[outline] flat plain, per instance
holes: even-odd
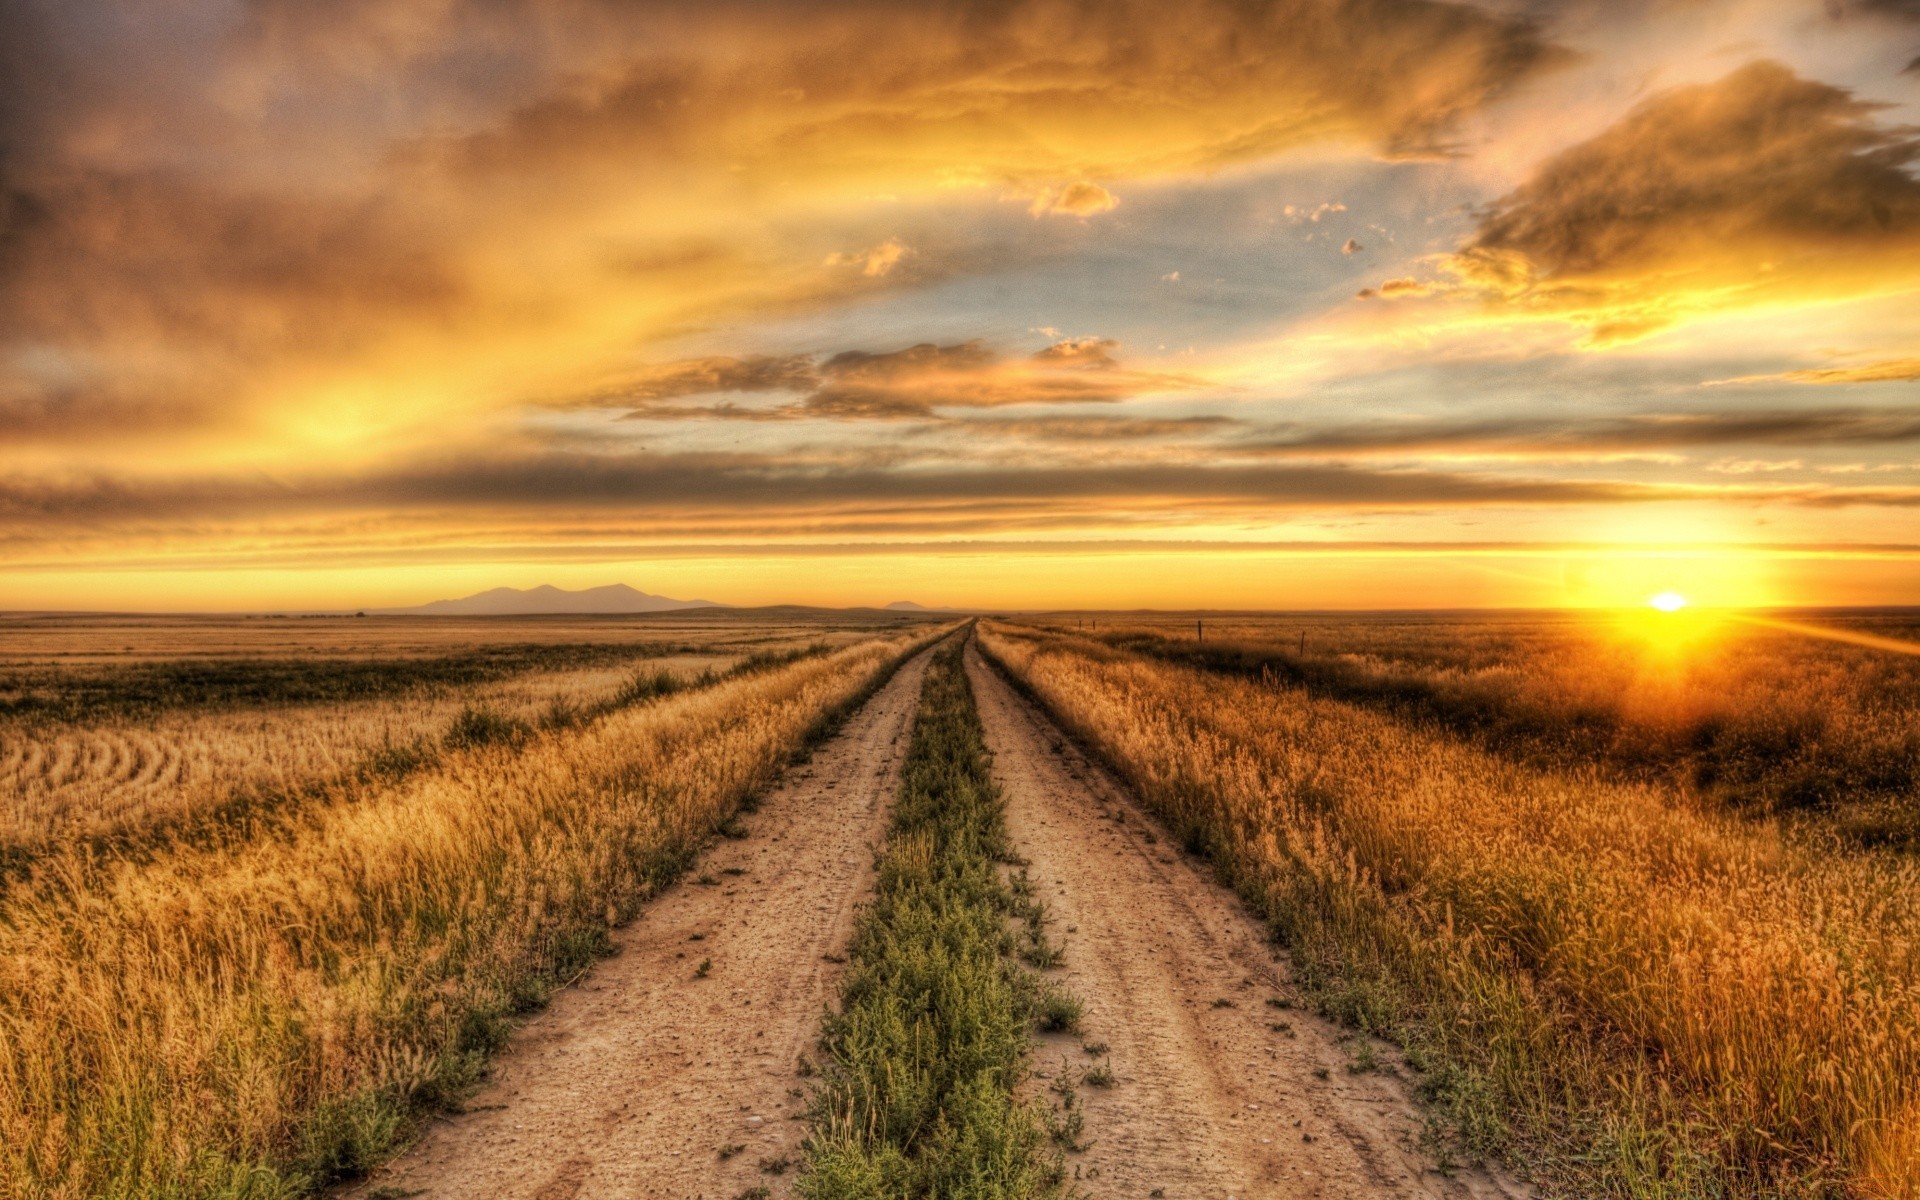
[[[780,610],[613,618],[7,619],[0,668],[0,1197],[498,1197],[1293,1196],[1913,1197],[1920,1174],[1920,660],[1893,650],[1920,627],[1910,613],[1799,614],[1844,641],[1741,618],[1502,614],[1289,615],[1072,613],[1000,619]]]

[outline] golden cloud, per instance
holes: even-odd
[[[1920,381],[1920,359],[1898,359],[1836,367],[1799,369],[1771,374],[1751,375],[1711,381],[1713,386],[1771,382],[1790,382],[1808,384],[1847,384]]]
[[[171,5],[167,37],[136,36],[75,6],[14,6],[1,15],[0,170],[0,430],[85,455],[127,430],[208,426],[221,454],[292,463],[346,445],[396,447],[441,439],[450,422],[578,384],[648,341],[760,312],[828,304],[900,283],[911,240],[860,225],[877,195],[912,203],[969,186],[1047,194],[1046,212],[1088,218],[1118,203],[1103,183],[1251,161],[1320,139],[1352,140],[1391,153],[1433,153],[1454,123],[1562,58],[1527,22],[1440,0],[1199,0],[1173,29],[1147,0],[949,0],[911,7],[860,0],[803,3],[355,0],[318,10],[286,0]],[[951,258],[921,247],[926,278],[954,268]]]
[[[1640,337],[1696,315],[1789,300],[1796,302],[1911,290],[1920,285],[1920,182],[1910,169],[1920,155],[1914,131],[1877,123],[1878,105],[1857,99],[1846,89],[1802,78],[1775,62],[1754,62],[1713,83],[1671,89],[1645,101],[1609,129],[1546,160],[1525,183],[1490,207],[1471,243],[1438,263],[1451,282],[1389,281],[1377,294],[1412,296],[1435,294],[1477,298],[1504,310],[1552,315],[1586,326],[1591,344],[1606,345]]]
[[[1083,218],[1113,210],[1120,204],[1119,199],[1099,184],[1088,182],[1077,182],[1057,188],[1043,188],[1029,207],[1030,214],[1037,218],[1046,215],[1069,215]]]

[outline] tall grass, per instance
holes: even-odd
[[[622,923],[794,752],[882,680],[909,647],[902,636],[724,680],[579,725],[448,752],[435,767],[341,803],[316,805],[255,840],[117,857],[75,853],[48,858],[6,896],[0,916],[0,1195],[25,1199],[297,1196],[335,1173],[363,1168],[388,1149],[416,1107],[455,1096],[505,1034],[507,1018],[588,965]]]
[[[1622,777],[1684,787],[1706,800],[1752,811],[1807,811],[1829,816],[1858,841],[1920,847],[1920,660],[1704,614],[1606,616],[1556,614],[1246,617],[1211,620],[1200,643],[1190,621],[1139,619],[1102,627],[1101,641],[1195,666],[1281,682],[1440,726],[1504,755],[1547,766],[1596,766]],[[1911,619],[1856,617],[1840,623],[1858,630],[1914,639]]]
[[[990,778],[980,723],[959,657],[965,640],[956,636],[929,669],[872,905],[859,920],[840,1011],[828,1020],[824,1041],[833,1059],[816,1104],[815,1126],[798,1191],[809,1200],[882,1200],[894,1197],[1026,1198],[1058,1194],[1060,1173],[1038,1104],[1018,1098],[1037,995],[1034,981],[1013,962],[1014,941],[1008,923],[1018,904],[996,865],[1010,858],[1001,800]]]
[[[1839,850],[1681,804],[1655,789],[1529,767],[1352,704],[1138,657],[1083,639],[992,628],[981,643],[1067,726],[1110,761],[1195,850],[1210,854],[1294,950],[1297,971],[1331,1013],[1402,1041],[1473,1152],[1507,1155],[1574,1195],[1913,1197],[1920,1186],[1920,869],[1910,859]]]
[[[119,842],[175,834],[180,827],[224,822],[237,813],[280,809],[322,793],[430,765],[438,749],[537,725],[552,728],[593,720],[609,711],[734,672],[767,670],[848,643],[848,633],[811,624],[789,625],[736,619],[671,640],[450,644],[436,622],[380,623],[351,648],[310,643],[304,657],[264,656],[254,628],[269,622],[199,621],[177,639],[161,635],[172,627],[123,629],[115,622],[57,630],[17,621],[0,653],[0,858],[0,871],[11,874],[58,843],[75,840]],[[589,628],[508,622],[468,636],[577,636]]]

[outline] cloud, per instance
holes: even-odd
[[[1347,206],[1341,202],[1326,202],[1309,209],[1303,206],[1285,205],[1281,213],[1296,223],[1303,221],[1311,223],[1318,223],[1326,216],[1347,212]]]
[[[857,461],[823,462],[772,455],[562,453],[420,464],[351,478],[266,481],[219,476],[145,483],[116,479],[45,481],[0,478],[0,535],[18,535],[45,521],[62,525],[334,514],[346,529],[353,513],[486,512],[502,518],[536,509],[651,522],[715,517],[738,529],[788,530],[830,528],[881,521],[899,531],[938,529],[949,515],[967,514],[984,526],[993,520],[1102,523],[1149,514],[1178,525],[1219,512],[1322,506],[1386,509],[1438,505],[1609,503],[1667,499],[1692,493],[1685,489],[1605,482],[1513,479],[1426,471],[1386,471],[1322,464],[1207,466],[1153,463],[891,470]]]
[[[1341,253],[1346,256],[1350,256],[1359,252],[1364,248],[1355,238],[1349,238],[1343,244],[1341,248]]]
[[[0,26],[0,384],[13,437],[86,448],[156,422],[214,428],[213,439],[253,438],[261,462],[306,458],[305,429],[366,427],[365,444],[432,443],[463,416],[579,385],[645,344],[763,313],[829,306],[902,283],[909,241],[862,225],[876,195],[912,204],[965,193],[1050,188],[1047,211],[1083,217],[1111,209],[1113,180],[1174,177],[1330,140],[1418,154],[1441,144],[1456,123],[1562,59],[1529,23],[1438,0],[1205,0],[1185,10],[1177,37],[1147,0],[937,0],[933,3],[547,0],[351,0],[319,10],[287,0],[185,0],[156,9],[11,4]],[[116,385],[82,399],[13,365],[20,353],[50,349]],[[963,269],[967,256],[929,253],[928,271]]]
[[[1780,505],[1815,510],[1865,506],[1899,509],[1920,506],[1920,487],[1869,488],[1739,481],[1695,486],[1316,463],[1200,464],[1110,461],[962,467],[921,464],[905,470],[851,456],[573,452],[474,459],[450,456],[347,477],[325,474],[270,480],[253,473],[154,480],[0,477],[0,559],[25,566],[56,559],[121,561],[159,551],[177,558],[185,533],[204,554],[320,553],[333,568],[399,544],[482,554],[525,543],[543,554],[597,553],[618,542],[943,538],[989,534],[1059,536],[1076,530],[1149,537],[1222,522],[1260,526],[1298,514],[1382,514],[1683,504]]]
[[[711,356],[652,366],[575,403],[601,405],[654,401],[701,395],[736,392],[803,391],[817,386],[820,379],[811,357],[802,355],[782,356],[755,355],[744,357]]]
[[[1846,384],[1920,381],[1920,359],[1898,359],[1836,367],[1799,369],[1773,374],[1752,375],[1709,381],[1710,386],[1734,385],[1767,382],[1790,382],[1808,384]]]
[[[1099,184],[1082,181],[1056,188],[1042,188],[1027,210],[1036,218],[1047,215],[1069,215],[1084,218],[1113,210],[1120,204],[1119,199]]]
[[[1645,413],[1609,418],[1495,418],[1482,420],[1377,422],[1293,430],[1274,436],[1250,438],[1233,446],[1242,452],[1293,457],[1456,457],[1471,456],[1550,459],[1612,457],[1717,445],[1760,444],[1806,447],[1821,445],[1887,445],[1920,441],[1920,412],[1897,408],[1815,409],[1694,413]]]
[[[1857,99],[1846,89],[1802,78],[1776,62],[1751,63],[1713,83],[1672,88],[1645,101],[1608,129],[1549,158],[1519,187],[1490,206],[1471,242],[1439,263],[1453,282],[1397,287],[1399,295],[1441,294],[1477,298],[1500,309],[1556,315],[1587,327],[1594,345],[1628,341],[1694,316],[1785,299],[1803,301],[1912,289],[1920,261],[1920,183],[1910,169],[1920,155],[1914,131],[1877,122],[1878,105]]]
[[[891,238],[862,252],[851,254],[836,252],[826,258],[827,265],[839,265],[846,264],[859,266],[863,275],[870,278],[885,277],[902,261],[911,254],[912,250],[897,239]]]
[[[1829,16],[1836,21],[1842,21],[1857,12],[1876,17],[1889,18],[1895,21],[1920,22],[1920,4],[1913,0],[1826,0],[1826,8]],[[1903,73],[1920,73],[1920,57],[1916,57],[1905,69]]]
[[[1390,299],[1424,296],[1445,293],[1445,286],[1409,277],[1401,277],[1384,281],[1376,288],[1361,289],[1356,295],[1361,299],[1385,298]]]
[[[1018,438],[1070,442],[1110,442],[1189,437],[1242,426],[1244,422],[1230,417],[1210,415],[1167,418],[1120,416],[1058,416],[1023,418],[959,418],[952,422],[953,427],[968,433],[985,432]]]
[[[616,383],[564,402],[559,407],[620,407],[640,402],[631,415],[645,419],[680,419],[699,416],[721,419],[761,420],[819,417],[847,420],[889,420],[930,417],[937,409],[975,409],[1027,404],[1112,403],[1149,394],[1194,391],[1203,384],[1193,376],[1125,368],[1116,358],[1117,343],[1106,338],[1062,339],[1026,357],[1004,357],[980,339],[948,344],[923,343],[883,353],[849,349],[820,359],[809,356],[713,357],[652,366]],[[795,398],[769,409],[723,405],[701,408],[659,402],[740,392],[785,392]]]

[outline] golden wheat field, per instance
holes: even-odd
[[[237,799],[292,795],[372,770],[402,769],[440,744],[462,713],[484,714],[508,725],[551,725],[616,698],[641,669],[687,682],[753,656],[848,643],[864,631],[831,622],[766,624],[655,619],[638,629],[589,620],[449,621],[54,617],[8,619],[0,649],[0,785],[11,797],[0,817],[0,857],[59,835],[107,834],[126,826],[217,810]]]
[[[293,1200],[356,1185],[355,1197],[461,1193],[495,1177],[510,1195],[624,1195],[577,1163],[643,1160],[660,1186],[722,1196],[1205,1194],[1238,1171],[1275,1194],[1427,1194],[1383,1175],[1388,1144],[1426,1188],[1496,1188],[1504,1196],[1911,1200],[1920,1193],[1920,660],[1905,613],[1821,615],[1816,636],[1791,623],[1702,614],[1119,615],[1117,612],[975,620],[858,612],[667,614],[640,618],[10,618],[0,663],[0,1195],[8,1200]],[[823,961],[854,966],[840,1017],[802,1002],[800,1077],[777,1073],[805,1168],[785,1178],[791,1155],[736,1159],[752,1131],[727,1061],[768,1057],[758,1032],[733,1015],[773,1006]],[[913,824],[894,853],[920,865],[895,881],[856,935],[854,901],[920,685],[937,729],[912,760]],[[1261,984],[1242,957],[1216,985],[1171,969],[1139,932],[1195,914],[1248,924],[1282,967]],[[627,1005],[604,1026],[538,1015],[620,945]],[[539,1064],[537,1047],[600,1037],[605,1083],[560,1102],[522,1102],[573,1071]],[[769,884],[741,817],[779,782],[788,814],[762,827],[800,892]],[[1304,1055],[1256,1089],[1194,1102],[1240,1054]],[[567,1104],[657,1107],[660,1126],[589,1139]],[[1073,869],[1126,825],[1148,876],[1097,866],[1093,893],[1072,894]],[[1244,1119],[1281,1126],[1302,1148],[1252,1155],[1207,1140]],[[939,852],[976,857],[940,876],[924,821],[975,829]],[[1212,1040],[1165,1040],[1194,1010],[1237,1022]],[[1286,1104],[1339,1114],[1329,1138],[1284,1126]],[[846,1096],[879,1096],[863,1142],[844,1125]],[[1138,1150],[1128,1121],[1171,1132],[1177,1153]],[[1101,1056],[1045,1067],[1037,1038],[1070,1029],[1063,1055]],[[1132,823],[1087,772],[1105,770],[1143,813]],[[703,994],[709,971],[784,955]],[[1074,741],[1099,768],[1040,764]],[[924,908],[901,878],[956,889]],[[977,1079],[946,1057],[992,1047]],[[705,1030],[706,1048],[679,1058],[680,1030]],[[1089,963],[1147,974],[1139,993]],[[1022,1108],[1031,1070],[1053,1099]],[[714,940],[729,903],[739,944]]]
[[[457,1094],[503,1037],[507,1018],[592,961],[619,925],[797,752],[880,681],[927,632],[909,621],[729,618],[692,622],[496,621],[462,629],[423,621],[302,626],[298,642],[234,622],[11,625],[0,721],[8,856],[0,883],[0,1196],[26,1198],[290,1196],[384,1155],[420,1103]]]
[[[1116,769],[1193,852],[1208,855],[1275,928],[1322,1009],[1399,1042],[1422,1073],[1422,1089],[1470,1151],[1529,1161],[1569,1194],[1911,1197],[1920,1185],[1920,861],[1910,856],[1920,675],[1912,658],[1734,628],[1659,636],[1572,617],[1142,618],[1099,614],[985,626],[981,644],[1017,682]],[[1899,838],[1858,836],[1868,805]],[[1819,771],[1832,773],[1810,796],[1795,791]]]

